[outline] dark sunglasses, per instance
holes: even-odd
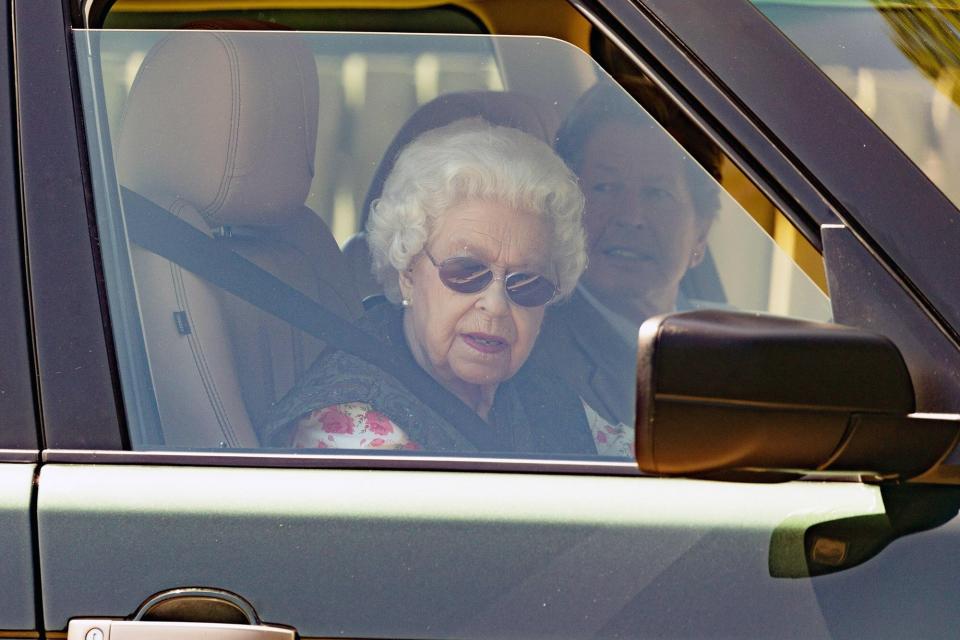
[[[458,293],[471,294],[479,292],[487,288],[495,279],[492,269],[489,265],[472,257],[456,256],[439,262],[425,249],[425,253],[433,265],[437,267],[440,280],[448,288]],[[504,275],[505,290],[510,300],[517,305],[525,307],[536,307],[545,305],[555,298],[559,290],[555,284],[543,276],[535,273],[515,272]]]

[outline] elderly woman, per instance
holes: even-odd
[[[479,120],[465,120],[427,132],[403,149],[385,184],[381,198],[373,204],[367,228],[377,276],[391,303],[373,307],[364,320],[365,329],[401,352],[483,420],[495,437],[494,450],[591,453],[590,435],[580,406],[569,403],[570,389],[544,371],[519,373],[536,342],[547,305],[567,296],[575,286],[586,262],[584,233],[581,226],[583,199],[574,177],[549,146],[515,129],[493,126]],[[278,404],[266,433],[273,444],[305,448],[395,448],[463,451],[475,449],[455,424],[449,424],[430,407],[431,398],[416,398],[405,389],[402,381],[343,351],[332,349],[322,355],[289,395]]]
[[[561,374],[583,399],[599,453],[630,457],[633,452],[637,331],[645,319],[658,314],[691,308],[682,286],[688,283],[688,273],[705,260],[708,233],[719,209],[719,185],[722,156],[718,147],[644,78],[631,76],[618,79],[630,96],[611,83],[601,83],[586,93],[575,106],[559,130],[555,148],[579,177],[586,199],[584,224],[588,239],[589,265],[569,302],[549,311],[534,360]]]

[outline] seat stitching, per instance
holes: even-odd
[[[302,124],[304,132],[309,131],[310,126],[307,115],[308,107],[305,89],[305,85],[306,73],[302,66],[302,61],[295,51],[293,56],[295,65],[297,71],[298,85],[300,91]],[[314,164],[311,160],[310,156],[311,152],[308,145],[304,143],[303,147],[305,155],[304,159],[310,175],[313,177],[315,169]]]
[[[227,57],[231,96],[231,106],[227,145],[224,161],[224,169],[216,196],[211,204],[206,207],[203,212],[204,216],[215,221],[219,221],[219,211],[227,200],[236,169],[240,122],[239,55],[236,46],[227,38],[217,34],[216,38],[223,47]]]
[[[186,336],[199,374],[207,396],[221,431],[226,442],[234,446],[239,446],[239,441],[224,405],[219,389],[214,380],[201,341],[195,331],[191,329],[190,333]],[[186,314],[190,327],[197,327],[190,306],[183,278],[183,269],[174,263],[169,262],[174,283],[174,291],[178,304]],[[177,200],[171,208],[172,212],[179,217],[184,207],[184,202]]]
[[[266,327],[261,325],[257,329],[257,337],[256,341],[259,348],[258,353],[260,362],[259,365],[264,375],[263,382],[266,388],[265,391],[270,403],[277,401],[276,392],[276,384],[274,372],[274,366],[273,355],[269,335],[269,331]]]
[[[210,403],[225,440],[230,444],[234,444],[235,437],[217,385],[214,381],[202,344],[194,330],[186,336],[193,353],[198,372]],[[176,275],[179,287],[184,289],[184,294],[180,304],[186,314],[191,327],[197,327],[186,295],[182,279],[183,271],[179,266],[174,265],[176,269]]]

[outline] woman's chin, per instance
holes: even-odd
[[[452,364],[452,369],[457,378],[464,383],[477,386],[486,386],[497,385],[510,377],[510,372],[505,370],[503,366],[498,366],[494,363],[462,362]]]

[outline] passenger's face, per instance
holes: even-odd
[[[579,174],[586,199],[584,222],[588,238],[589,262],[582,281],[591,293],[613,310],[640,323],[649,316],[669,311],[675,307],[680,282],[687,269],[702,260],[707,226],[698,220],[687,184],[684,161],[676,144],[663,132],[624,123],[614,122],[600,126],[587,141]]]
[[[534,272],[554,279],[550,265],[548,224],[540,215],[514,210],[495,202],[467,201],[441,215],[426,247],[438,263],[455,256],[471,257],[491,265],[496,278],[485,290],[471,294],[462,294],[447,288],[438,277],[438,270],[423,252],[400,277],[401,292],[410,304],[406,312],[407,337],[417,362],[447,388],[472,405],[475,394],[484,393],[490,399],[499,383],[513,376],[527,358],[537,337],[544,314],[544,307],[523,307],[512,303],[506,294],[503,278],[506,273]]]

